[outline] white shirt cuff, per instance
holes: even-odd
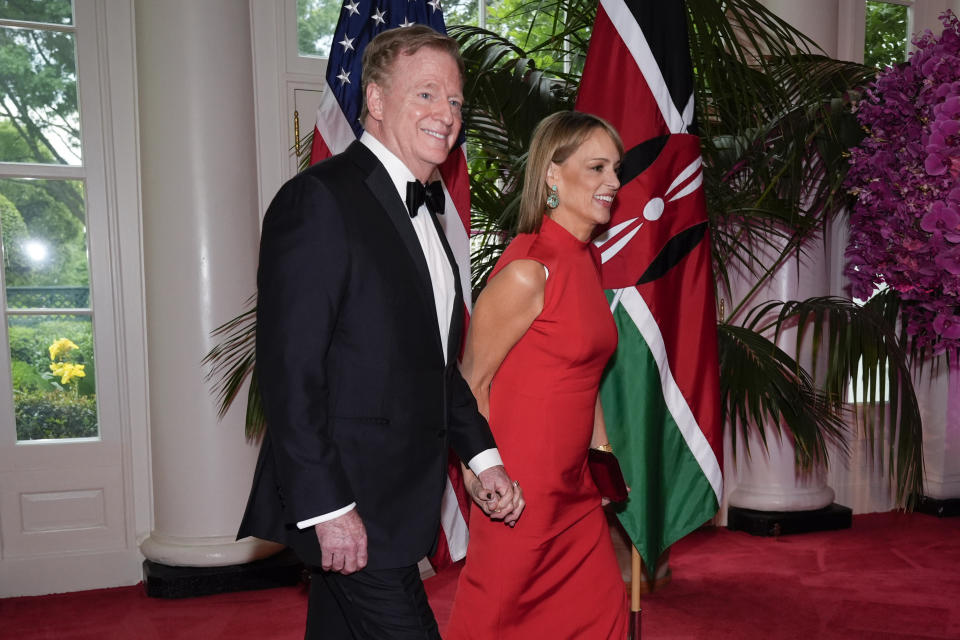
[[[320,523],[331,520],[348,512],[356,507],[356,503],[354,501],[348,505],[335,511],[312,518],[298,522],[297,523],[298,529],[305,529]]]
[[[477,454],[469,461],[468,466],[474,474],[478,475],[483,471],[494,466],[504,465],[497,448],[492,448],[483,451]]]

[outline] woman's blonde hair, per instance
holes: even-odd
[[[620,136],[613,126],[603,119],[592,114],[574,111],[559,111],[545,118],[538,124],[532,136],[525,174],[519,214],[518,233],[534,233],[539,231],[545,210],[548,187],[546,183],[546,174],[550,163],[563,164],[596,129],[602,129],[608,133],[616,146],[622,158],[624,150]]]

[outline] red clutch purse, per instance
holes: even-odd
[[[611,452],[590,448],[588,452],[588,464],[592,477],[600,492],[601,496],[615,502],[621,502],[627,499],[628,491],[616,456]]]

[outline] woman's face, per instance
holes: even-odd
[[[560,203],[550,214],[553,219],[582,240],[588,240],[595,226],[609,222],[613,200],[620,185],[617,173],[621,159],[616,145],[608,133],[602,128],[596,128],[573,153],[561,164],[551,163],[547,175],[547,186],[556,185]]]

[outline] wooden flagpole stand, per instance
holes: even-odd
[[[641,582],[644,578],[641,566],[641,557],[636,547],[631,544],[631,600],[629,626],[631,640],[641,640],[641,608],[640,604]]]

